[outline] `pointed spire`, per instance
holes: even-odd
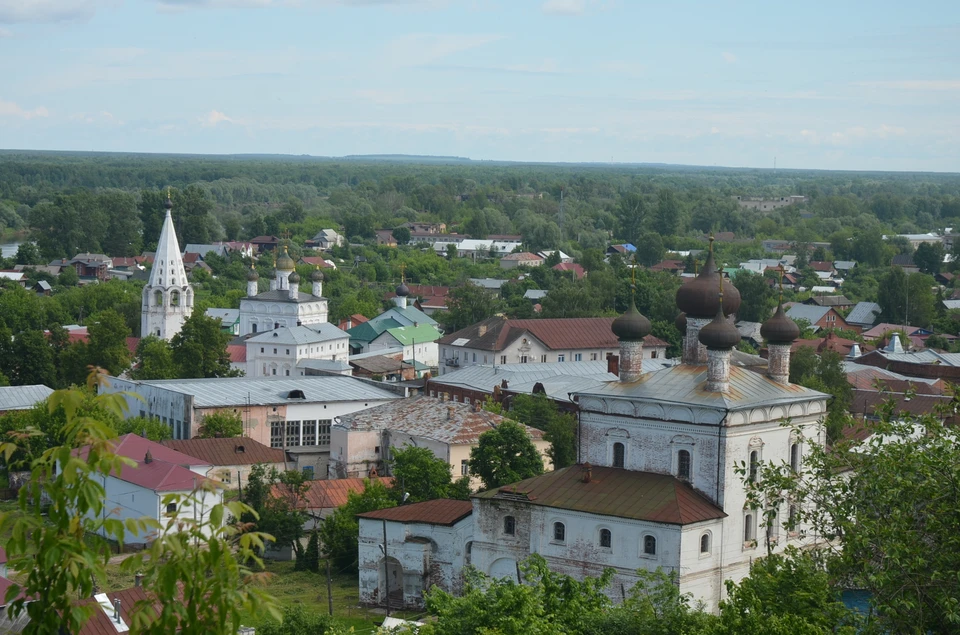
[[[168,190],[168,197],[165,204],[166,210],[150,275],[149,286],[161,287],[185,286],[187,282],[186,273],[184,268],[180,249],[172,219],[172,202]]]

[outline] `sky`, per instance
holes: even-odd
[[[0,0],[0,148],[217,154],[264,153],[339,156],[357,154],[453,155],[475,159],[548,162],[638,162],[761,167],[960,172],[960,1],[888,0],[776,2],[597,0]]]

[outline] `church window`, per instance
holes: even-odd
[[[158,328],[156,332],[156,336],[159,337],[161,337],[161,330]]]
[[[710,533],[704,533],[700,539],[700,554],[708,554],[710,551]]]
[[[625,447],[623,443],[617,442],[613,444],[613,458],[612,465],[616,468],[625,468]]]
[[[172,291],[170,298],[170,305],[175,307],[180,305],[180,295],[178,291]]]
[[[155,304],[158,306],[164,306],[163,293],[162,291],[158,290],[157,290],[154,295],[155,295]]]
[[[285,375],[288,376],[290,376],[290,370],[288,369],[285,370]]]
[[[645,535],[643,538],[643,554],[647,556],[657,556],[657,541],[655,537],[651,535]]]
[[[790,463],[792,471],[795,473],[799,472],[800,462],[800,448],[798,443],[792,443],[790,449]]]
[[[746,514],[744,522],[744,541],[748,542],[756,540],[756,528],[754,522],[754,518],[753,514]]]
[[[258,327],[256,323],[254,323],[250,326],[252,326],[252,333],[257,333],[257,329]],[[261,349],[261,352],[263,352],[263,349]]]
[[[276,355],[277,353],[277,348],[273,348],[273,354]]]
[[[565,525],[560,522],[555,522],[553,526],[553,540],[559,542],[565,542]]]
[[[600,547],[605,548],[611,548],[612,544],[612,535],[610,530],[605,528],[600,530],[599,535],[599,541]]]
[[[678,467],[677,472],[678,478],[689,480],[691,476],[691,456],[689,450],[681,450],[678,452],[677,463]]]
[[[757,480],[759,465],[759,455],[758,451],[754,450],[750,452],[749,465],[749,478],[751,482],[755,482]]]
[[[514,516],[506,516],[504,519],[504,534],[509,535],[515,535],[516,529],[516,522]]]
[[[526,363],[528,362],[528,358],[526,355],[522,355],[521,358],[520,362],[525,364]]]
[[[277,372],[277,370],[276,368],[272,368],[271,370],[272,372],[270,373],[274,376],[276,376]]]
[[[264,347],[261,347],[260,349],[260,353],[263,354],[264,352]]]

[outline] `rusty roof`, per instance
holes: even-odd
[[[355,492],[359,493],[364,490],[366,481],[378,481],[389,487],[393,485],[394,477],[374,477],[370,478],[352,478],[310,481],[308,490],[303,494],[303,503],[298,507],[316,510],[339,507],[347,503],[349,492]],[[289,495],[289,490],[286,485],[278,484],[273,487],[272,491],[273,495],[279,497]]]
[[[118,591],[113,591],[104,593],[112,605],[117,598],[121,601],[120,612],[122,621],[128,626],[130,626],[132,613],[138,602],[152,602],[155,611],[159,613],[162,607],[159,601],[147,594],[143,587],[134,587]],[[78,635],[117,635],[118,630],[112,620],[112,611],[109,617],[102,609],[96,611],[80,630]],[[88,598],[80,602],[81,606],[93,604],[99,604],[95,598]]]
[[[478,442],[480,435],[508,420],[503,416],[483,410],[475,410],[472,405],[440,400],[425,395],[416,398],[401,400],[364,410],[342,417],[339,426],[354,430],[390,430],[430,439],[453,445],[472,445]],[[535,428],[524,426],[531,438],[538,441],[544,434]]]
[[[469,340],[461,345],[469,348],[485,350],[501,350],[526,334],[530,334],[551,350],[610,349],[617,348],[620,344],[610,328],[615,318],[565,318],[543,319],[510,319],[500,316],[495,316],[441,338],[437,343],[451,345],[455,340],[464,339]]]
[[[248,437],[234,437],[232,438],[197,438],[185,440],[166,440],[161,443],[166,447],[189,456],[195,457],[212,465],[222,466],[227,465],[244,465],[260,463],[281,463],[285,461],[284,451],[280,449],[270,448]]]
[[[405,523],[419,523],[450,526],[455,524],[472,513],[472,503],[468,501],[445,499],[433,500],[358,514],[360,518],[395,521]]]
[[[726,517],[721,509],[686,483],[673,476],[608,467],[593,466],[590,482],[585,482],[583,466],[576,465],[474,495],[478,499],[520,501],[535,505],[602,515],[678,525],[683,525]]]

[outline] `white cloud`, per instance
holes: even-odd
[[[115,3],[111,0],[0,0],[0,23],[22,23],[26,22],[43,23],[50,23],[87,20],[92,17],[101,6]]]
[[[870,88],[883,88],[912,91],[945,91],[960,90],[960,80],[902,80],[898,81],[882,81],[860,82],[854,85]]]
[[[722,55],[723,58],[726,63],[731,64],[735,63],[737,61],[737,57],[733,53],[727,52],[723,52]]]
[[[203,127],[214,127],[223,122],[230,123],[238,123],[233,119],[222,112],[217,110],[213,110],[198,119]]]
[[[503,38],[499,35],[487,34],[410,34],[396,38],[386,44],[385,51],[385,61],[396,66],[415,66],[429,63],[439,60],[456,53],[479,47]]]
[[[25,109],[16,103],[0,99],[0,117],[15,117],[29,120],[38,117],[49,117],[49,112],[44,106],[39,106],[31,110]]]
[[[542,11],[547,14],[558,15],[579,15],[584,13],[586,9],[586,4],[585,0],[546,0],[541,7]]]
[[[0,38],[8,38],[13,36],[13,32],[8,29],[0,27]]]

